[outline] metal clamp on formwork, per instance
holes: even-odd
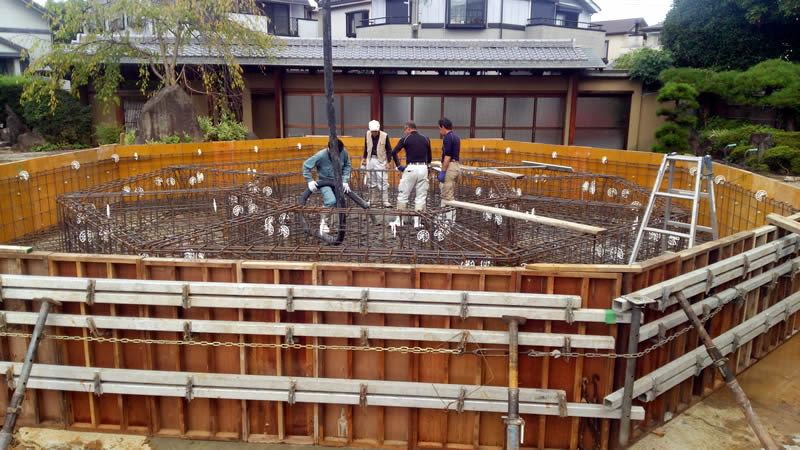
[[[294,312],[294,302],[293,289],[294,288],[290,287],[287,289],[286,302],[286,311],[289,312]]]
[[[363,289],[361,293],[360,306],[360,314],[365,316],[368,312],[368,304],[369,290],[367,289]]]
[[[713,271],[709,268],[710,269],[706,269],[706,279],[705,294],[708,295],[713,287],[714,287],[714,275]]]
[[[368,328],[364,327],[365,328],[361,328],[360,345],[363,347],[369,347]]]
[[[561,417],[567,417],[568,413],[567,401],[566,392],[560,390],[557,394],[558,408],[560,418]]]
[[[466,388],[462,386],[460,389],[459,394],[456,405],[456,411],[458,414],[462,414],[464,410],[464,405],[466,394]]]
[[[296,380],[291,380],[290,383],[287,400],[288,404],[293,405],[295,404],[296,398]]]
[[[734,288],[736,292],[735,303],[738,307],[742,307],[745,303],[747,295],[748,295],[749,291],[739,287],[734,287]]]
[[[88,282],[86,292],[86,305],[91,306],[94,304],[95,298],[96,280],[90,279]]]
[[[703,321],[707,321],[711,316],[711,314],[712,310],[710,305],[708,304],[702,304]]]
[[[93,389],[94,395],[100,397],[103,393],[103,391],[102,384],[100,376],[100,372],[96,372],[93,379]]]
[[[294,345],[295,343],[293,333],[293,327],[289,326],[290,327],[286,327],[285,334],[285,343],[288,345]]]
[[[97,328],[94,322],[93,318],[89,317],[86,318],[86,323],[87,327],[89,330],[90,335],[94,337],[99,337],[100,333]]]
[[[715,368],[719,368],[727,364],[728,360],[728,358],[724,357],[721,358],[712,362],[712,366]]]
[[[670,298],[672,294],[672,289],[670,285],[665,285],[662,289],[661,297],[661,301],[658,302],[658,309],[661,313],[666,309],[665,304]]]
[[[0,302],[2,302],[4,301],[3,296],[3,278],[4,277],[0,276]]]
[[[466,292],[462,292],[461,294],[460,305],[460,319],[465,320],[469,315],[468,293]]]
[[[562,349],[562,354],[567,355],[571,354],[571,340],[570,336],[564,336],[564,345]],[[565,356],[565,361],[569,361],[569,356]]]
[[[768,285],[768,291],[767,295],[768,295],[777,287],[779,276],[777,272],[772,272],[771,277],[771,279]]]
[[[695,377],[700,376],[701,373],[704,368],[703,362],[704,358],[705,357],[699,354],[696,356],[695,367]]]
[[[743,267],[742,277],[746,279],[750,271],[751,262],[749,256],[745,253],[743,256],[742,269]]]
[[[461,338],[459,343],[457,347],[457,349],[459,353],[457,354],[462,354],[466,353],[467,343],[469,332],[468,330],[464,330],[463,329]]]
[[[185,321],[183,327],[183,340],[186,341],[191,341],[192,339],[191,322],[189,321]]]
[[[16,381],[14,373],[14,368],[10,365],[7,369],[5,375],[7,379],[7,383],[9,390],[14,391],[16,388]]]
[[[6,315],[5,312],[0,312],[0,330],[4,331],[7,327]]]
[[[783,321],[788,321],[789,318],[792,314],[793,313],[789,310],[791,309],[789,304],[786,304],[783,312],[784,316]]]
[[[566,322],[570,325],[574,323],[574,318],[575,318],[573,306],[571,302],[567,304],[565,311],[565,318]]]
[[[189,402],[191,402],[193,398],[193,377],[189,376],[186,381],[185,388],[185,399]]]
[[[657,342],[661,342],[665,340],[666,338],[666,333],[667,329],[665,324],[662,322],[658,322],[658,327]]]
[[[651,389],[650,389],[653,398],[656,398],[659,394],[660,383],[656,376],[650,376],[651,385]]]
[[[190,297],[190,291],[189,293],[190,288],[188,283],[183,285],[182,290],[182,305],[184,309],[189,309],[191,308]]]
[[[731,345],[731,353],[732,353],[736,352],[739,348],[740,347],[741,337],[738,333],[734,333]]]
[[[362,408],[366,408],[368,405],[367,395],[367,391],[368,387],[366,383],[361,383],[360,385],[359,396],[359,406]]]
[[[771,317],[768,311],[765,311],[764,321],[765,331],[765,332],[769,330],[771,327],[772,326],[771,321]]]
[[[800,272],[800,262],[796,261],[792,261],[792,267],[791,272],[793,276],[793,277],[799,274]],[[0,301],[2,300],[2,296],[0,293]],[[0,288],[1,290],[2,286],[0,283]]]

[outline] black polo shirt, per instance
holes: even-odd
[[[392,153],[392,158],[397,166],[401,165],[397,156],[400,150],[405,149],[406,153],[406,158],[407,164],[420,163],[430,164],[432,159],[431,152],[430,140],[416,131],[414,131],[401,139],[395,147]]]

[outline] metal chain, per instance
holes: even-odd
[[[608,358],[613,359],[621,358],[626,359],[636,359],[646,355],[671,342],[695,328],[692,324],[670,336],[639,352],[626,354],[589,352],[584,353],[576,352],[564,352],[557,349],[547,352],[532,350],[525,352],[520,352],[526,354],[530,357],[538,357],[551,356],[555,358],[566,357]],[[720,305],[701,319],[701,323],[704,324],[722,310],[725,305]]]
[[[42,338],[65,341],[81,341],[107,343],[142,344],[189,345],[199,346],[251,348],[309,349],[332,350],[391,352],[429,354],[461,354],[465,352],[460,348],[432,348],[403,346],[393,347],[308,344],[233,342],[181,340],[169,340],[109,337],[46,335]],[[22,333],[1,331],[0,336],[27,338],[31,337],[31,333]]]

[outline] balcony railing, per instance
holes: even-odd
[[[356,28],[366,27],[379,25],[396,24],[411,24],[410,16],[394,16],[392,17],[384,17],[363,19],[358,22]]]
[[[528,25],[547,25],[568,28],[572,28],[587,29],[595,31],[605,31],[602,25],[563,19],[551,18],[543,18],[530,18],[528,21]]]

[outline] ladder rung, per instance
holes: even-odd
[[[693,200],[694,200],[694,195],[688,195],[680,194],[669,192],[660,192],[660,191],[655,193],[655,195],[660,196],[678,199]]]
[[[690,229],[690,224],[681,222],[671,221],[671,219],[668,223],[669,226],[673,226],[686,229]],[[705,232],[709,232],[709,233],[713,231],[711,227],[697,225],[696,228],[697,231]]]
[[[655,228],[647,227],[643,229],[646,231],[653,232],[673,236],[686,238],[690,238],[689,234],[674,231]]]
[[[671,189],[666,192],[672,193],[681,194],[694,197],[694,191],[679,189]],[[710,198],[710,194],[707,192],[700,192],[699,194],[699,198]]]
[[[683,155],[667,155],[666,158],[667,160],[684,161],[693,162],[698,163],[702,161],[702,157]]]

